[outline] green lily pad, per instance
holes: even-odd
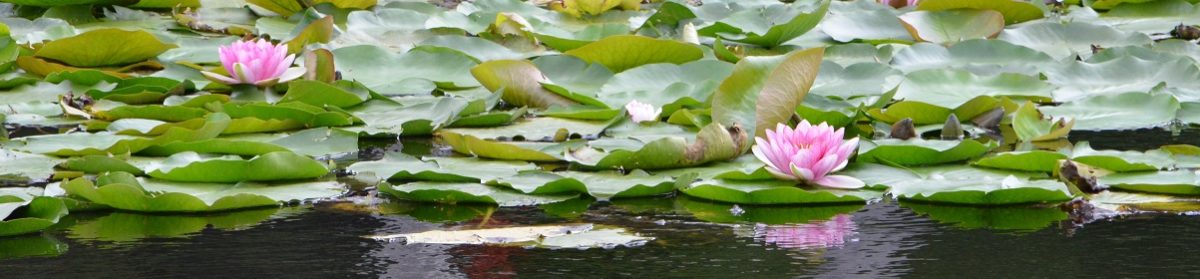
[[[417,182],[393,186],[387,183],[381,183],[378,189],[382,192],[401,199],[421,202],[444,203],[448,204],[467,203],[494,204],[502,207],[523,206],[557,203],[578,197],[578,194],[538,195],[529,195],[514,191],[476,183]]]
[[[388,153],[382,160],[358,162],[351,165],[346,169],[360,173],[369,173],[380,179],[395,181],[428,181],[451,182],[468,182],[481,183],[491,181],[498,178],[509,177],[524,171],[536,169],[535,165],[521,162],[503,161],[494,161],[471,158],[450,157],[428,158],[424,160],[398,153]]]
[[[1146,45],[1152,43],[1151,39],[1144,34],[1133,32],[1124,32],[1111,27],[1076,21],[1067,23],[1047,22],[1041,22],[1031,23],[1003,31],[997,38],[1014,44],[1023,46],[1040,51],[1049,55],[1055,59],[1060,60],[1078,55],[1086,58],[1092,53],[1091,46],[1096,45],[1107,47],[1114,47],[1136,45]]]
[[[931,43],[918,43],[906,48],[897,51],[891,62],[891,66],[908,73],[931,69],[957,69],[966,70],[979,75],[991,75],[1001,73],[1027,73],[1034,72],[1055,62],[1051,57],[1039,51],[1000,40],[973,39],[959,42],[949,47]]]
[[[1180,24],[1189,25],[1195,25],[1200,24],[1200,8],[1185,0],[1135,1],[1118,1],[1101,0],[1092,2],[1092,9],[1110,9],[1106,12],[1100,13],[1085,9],[1080,9],[1069,14],[1073,19],[1080,20],[1093,21],[1117,28],[1122,30],[1139,32],[1151,35],[1169,30]],[[1111,4],[1125,2],[1118,5]]]
[[[678,65],[664,63],[643,65],[614,75],[597,90],[596,97],[610,107],[619,108],[634,100],[663,108],[664,115],[685,106],[698,106],[707,100],[723,79],[729,76],[732,71],[733,65],[719,60],[699,60]]]
[[[665,63],[681,64],[703,58],[703,53],[698,46],[675,41],[658,39],[632,35],[622,35],[609,37],[565,52],[564,54],[577,57],[589,63],[598,63],[615,72],[619,72],[646,64]]]
[[[168,182],[146,179],[137,179],[126,173],[110,173],[100,178],[119,177],[103,179],[107,181],[98,187],[88,180],[79,177],[61,185],[68,195],[90,202],[109,206],[116,209],[141,212],[201,212],[220,211],[246,208],[276,206],[281,203],[339,196],[345,191],[343,185],[337,182],[304,182],[274,185],[243,182],[235,184],[191,183]]]
[[[365,125],[358,127],[348,127],[347,130],[362,132],[369,135],[427,135],[451,122],[458,112],[463,110],[467,103],[455,98],[440,98],[433,102],[410,105],[401,105],[389,100],[371,100],[364,103],[347,111],[363,121]]]
[[[894,88],[903,80],[900,72],[884,64],[867,62],[854,64],[846,67],[827,61],[821,64],[820,71],[816,77],[811,88],[810,94],[838,98],[845,100],[868,96],[879,96]],[[806,97],[805,102],[811,101]]]
[[[917,170],[926,173],[923,179],[909,180],[891,185],[890,193],[900,199],[929,202],[976,205],[1024,204],[1037,203],[1049,203],[1070,200],[1071,196],[1066,185],[1061,182],[1053,180],[1034,180],[1026,178],[1030,175],[1020,173],[995,171],[959,166]]]
[[[45,44],[34,53],[35,56],[60,61],[72,66],[81,67],[121,66],[147,60],[156,56],[175,46],[163,43],[146,31],[128,31],[117,29],[97,29],[71,37],[55,40]],[[90,51],[77,51],[81,49],[87,49]]]
[[[876,41],[899,40],[911,40],[912,38],[901,25],[895,24],[900,20],[897,16],[896,10],[884,5],[879,5],[870,1],[832,1],[829,7],[829,12],[820,23],[820,30],[835,40],[841,42],[850,42],[855,40]]]
[[[808,188],[798,187],[793,181],[741,181],[716,179],[718,180],[705,180],[680,188],[681,192],[689,196],[702,199],[737,204],[770,205],[779,205],[855,203],[865,203],[866,201],[882,197],[882,192],[867,190],[850,190]]]
[[[773,1],[750,1],[744,4],[734,1],[726,2],[709,3],[695,10],[697,16],[712,23],[697,30],[700,35],[767,47],[779,46],[806,33],[817,26],[826,15],[831,1],[822,1],[818,3],[799,4],[791,3],[786,4]]]
[[[1012,126],[1019,140],[1027,142],[1055,140],[1067,137],[1074,124],[1074,120],[1066,119],[1068,120],[1060,119],[1055,121],[1043,119],[1042,115],[1031,102],[1027,102],[1020,107],[1013,115]]]
[[[574,193],[586,194],[601,200],[607,200],[617,198],[628,198],[656,196],[674,192],[676,181],[667,176],[653,176],[643,171],[636,170],[627,174],[622,174],[614,171],[598,172],[585,172],[567,171],[557,172],[535,171],[525,171],[513,176],[500,178],[489,184],[508,187],[530,195]]]
[[[309,179],[324,176],[329,172],[327,166],[308,157],[286,151],[266,153],[248,160],[235,156],[226,156],[205,158],[194,152],[187,152],[177,153],[168,158],[161,165],[153,166],[145,172],[151,177],[167,181],[190,182],[219,182],[270,181]]]
[[[970,139],[960,140],[935,140],[913,139],[908,140],[892,139],[883,139],[872,141],[861,141],[858,160],[864,162],[875,162],[908,166],[931,165],[963,161],[980,156],[996,146],[993,141],[986,144]]]
[[[580,165],[601,169],[641,169],[648,170],[694,166],[710,162],[732,159],[744,153],[749,143],[745,131],[735,128],[729,130],[715,122],[700,130],[693,142],[689,143],[686,138],[671,136],[644,143],[633,139],[626,140],[629,144],[623,143],[613,148],[598,145],[594,140],[590,147],[572,149],[566,156],[567,160]]]
[[[467,74],[469,70],[477,64],[474,59],[460,52],[442,49],[415,49],[398,55],[389,50],[374,45],[358,45],[340,48],[333,50],[335,62],[344,79],[357,81],[371,89],[385,95],[414,94],[427,94],[435,88],[451,89],[478,86],[479,82]]]
[[[1180,108],[1179,102],[1174,96],[1163,94],[1151,94],[1134,92],[1119,94],[1094,96],[1052,107],[1040,107],[1042,112],[1054,118],[1065,117],[1075,120],[1074,130],[1120,130],[1159,127],[1167,125],[1174,121]]]
[[[554,141],[568,138],[591,137],[598,136],[609,124],[604,122],[571,120],[551,117],[539,117],[515,121],[513,125],[485,128],[449,128],[442,131],[460,134],[468,134],[481,139],[496,139],[520,141],[526,140],[531,141]]]
[[[496,92],[502,90],[502,99],[506,102],[519,106],[525,106],[543,108],[559,105],[564,106],[575,104],[576,102],[543,88],[542,84],[548,82],[547,78],[541,72],[533,63],[523,60],[494,60],[482,63],[472,68],[471,72],[479,82],[490,91]]]
[[[1110,174],[1099,178],[1097,182],[1103,185],[1107,185],[1116,190],[1175,195],[1200,195],[1200,176],[1193,171],[1185,170],[1175,170],[1173,171],[1143,172]]]
[[[449,145],[457,152],[484,158],[506,160],[515,160],[537,162],[554,162],[563,160],[562,155],[569,147],[578,145],[578,142],[551,143],[545,142],[507,142],[481,139],[471,135],[460,134],[448,131],[439,131],[438,136],[445,144]]]
[[[785,122],[789,119],[810,89],[819,71],[823,49],[816,48],[792,52],[786,55],[765,57],[748,57],[739,61],[734,67],[733,73],[721,83],[713,97],[712,117],[714,122],[730,127],[740,125],[753,136],[765,136],[765,131],[778,123]],[[744,146],[744,151],[748,150],[749,146]]]
[[[908,74],[896,93],[895,98],[910,101],[916,101],[939,106],[945,108],[956,108],[980,96],[1003,96],[1018,97],[1038,101],[1049,101],[1054,86],[1035,77],[1020,74],[1004,73],[988,76],[977,75],[964,70],[932,69],[914,72]]]
[[[67,208],[63,201],[57,198],[41,196],[33,197],[28,196],[22,197],[11,195],[5,192],[0,192],[0,237],[28,234],[41,231],[57,223],[61,217],[67,215]],[[26,209],[19,215],[13,215],[14,211],[22,207]],[[38,190],[42,188],[32,188]]]
[[[899,16],[904,26],[912,37],[920,41],[942,44],[952,44],[969,39],[994,38],[1004,27],[1004,17],[1000,12],[989,10],[941,10],[939,11],[919,11],[906,13]]]
[[[54,174],[53,167],[63,160],[54,157],[11,151],[7,149],[0,149],[0,182],[8,182],[25,183],[37,181],[46,181]]]
[[[1173,94],[1181,101],[1200,101],[1200,90],[1194,89],[1200,86],[1200,70],[1193,61],[1176,57],[1166,57],[1154,59],[1145,59],[1129,54],[1120,55],[1115,58],[1100,60],[1101,56],[1116,54],[1124,49],[1111,49],[1100,53],[1086,61],[1069,62],[1058,67],[1048,68],[1045,73],[1049,82],[1058,86],[1053,95],[1057,101],[1076,101],[1095,96],[1115,95],[1130,92],[1146,92],[1161,90]]]
[[[1135,151],[1099,150],[1092,149],[1089,143],[1085,142],[1078,142],[1075,146],[1071,153],[1072,160],[1077,162],[1104,169],[1116,172],[1128,172],[1153,171],[1161,169],[1165,169],[1173,165],[1173,161],[1169,153],[1159,150],[1152,150],[1143,152]]]
[[[1048,173],[1053,172],[1058,166],[1058,160],[1069,159],[1067,155],[1056,152],[1037,150],[1032,151],[1003,152],[982,158],[972,163],[975,166],[1007,170],[1043,172]]]
[[[1001,13],[1006,23],[1013,24],[1043,18],[1043,11],[1033,4],[1027,2],[1004,0],[925,0],[917,3],[917,10],[922,11],[937,11],[965,9],[992,10]]]

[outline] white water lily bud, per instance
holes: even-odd
[[[662,111],[663,110],[650,104],[642,103],[636,100],[632,100],[625,107],[632,121],[640,123],[643,122],[651,122],[658,121],[658,118]]]
[[[680,39],[681,41],[693,44],[700,44],[698,33],[694,25],[689,22],[680,27]]]

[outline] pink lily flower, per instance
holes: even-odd
[[[654,122],[659,120],[658,118],[662,111],[663,110],[650,104],[642,103],[636,100],[632,100],[625,107],[632,121],[640,123],[643,122]]]
[[[853,177],[830,174],[846,167],[851,154],[856,150],[859,142],[858,137],[843,142],[844,129],[835,129],[825,123],[813,126],[806,119],[793,129],[783,124],[778,124],[776,129],[766,131],[767,139],[758,137],[752,151],[758,159],[766,164],[766,170],[779,179],[794,180],[831,188],[854,189],[865,186],[864,182]]]
[[[229,85],[240,84],[251,84],[259,86],[265,86],[288,81],[298,78],[304,74],[305,70],[301,67],[291,67],[296,56],[287,54],[287,44],[276,45],[266,40],[260,39],[252,41],[238,41],[228,46],[223,46],[218,49],[220,61],[227,72],[228,76],[202,70],[203,75],[214,81]]]

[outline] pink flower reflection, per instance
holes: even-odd
[[[829,221],[815,222],[807,224],[789,225],[760,225],[755,228],[755,238],[782,248],[797,249],[805,249],[835,247],[839,247],[845,244],[847,240],[856,241],[853,237],[856,228],[850,216],[845,214],[839,214]]]

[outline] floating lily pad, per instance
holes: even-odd
[[[815,28],[824,17],[829,9],[830,1],[803,4],[754,1],[744,4],[735,1],[711,3],[703,6],[695,11],[697,16],[712,23],[699,29],[698,33],[705,36],[722,38],[729,41],[734,41],[768,47],[777,46],[802,35]]]
[[[57,223],[61,217],[67,215],[67,208],[63,201],[57,198],[40,196],[39,192],[36,197],[28,196],[23,197],[10,195],[5,191],[0,193],[0,237],[27,234],[41,231]],[[19,215],[13,215],[19,208],[25,208]],[[32,188],[40,190],[42,188]]]
[[[712,114],[714,122],[731,127],[739,124],[752,136],[765,136],[765,131],[779,123],[784,122],[792,115],[811,87],[819,71],[823,49],[816,48],[792,52],[786,55],[765,57],[748,57],[739,61],[734,67],[733,73],[721,83],[712,99]]]
[[[167,181],[190,182],[228,182],[293,180],[317,178],[325,175],[330,171],[325,165],[310,158],[287,151],[267,153],[247,160],[237,156],[226,156],[205,158],[194,152],[184,152],[175,154],[163,161],[161,165],[153,166],[145,172],[151,177]]]
[[[417,182],[392,186],[387,183],[381,183],[378,189],[382,192],[404,200],[449,204],[466,203],[493,204],[503,207],[540,205],[566,201],[578,197],[578,194],[534,195],[523,194],[515,191],[476,183]]]
[[[882,197],[882,192],[867,190],[849,190],[827,189],[797,186],[794,181],[746,181],[718,180],[705,180],[680,188],[681,192],[689,196],[702,199],[737,204],[770,205],[779,205],[855,203],[865,203],[866,201]]]
[[[442,131],[460,134],[468,134],[483,139],[497,139],[521,141],[525,140],[534,141],[560,141],[568,138],[597,137],[609,124],[604,122],[571,120],[551,117],[536,117],[517,121],[511,125],[486,128],[454,128],[442,129]]]
[[[991,75],[1001,73],[1014,73],[1025,74],[1036,71],[1053,63],[1053,58],[1039,51],[1000,40],[973,39],[959,42],[949,47],[931,43],[918,43],[906,48],[897,51],[892,60],[892,66],[905,72],[914,72],[930,69],[942,69],[949,68],[966,70],[979,75]]]
[[[427,94],[435,88],[447,88],[451,89],[478,86],[479,82],[470,76],[468,70],[478,64],[472,58],[460,52],[441,49],[415,49],[398,55],[386,49],[370,45],[360,45],[340,48],[333,50],[335,62],[344,79],[357,81],[371,89],[385,95],[414,94]]]
[[[54,174],[53,167],[63,160],[53,157],[12,151],[5,149],[0,149],[0,183],[12,182],[19,183],[26,183],[38,181],[46,181]]]
[[[45,44],[35,52],[34,56],[60,61],[69,65],[79,67],[121,66],[147,60],[156,56],[175,46],[163,43],[146,31],[128,31],[117,29],[98,29],[71,37],[55,40]],[[77,51],[81,49],[87,49],[90,51]]]
[[[939,11],[961,9],[967,9],[990,10],[998,12],[1002,14],[1005,21],[1009,24],[1013,24],[1038,19],[1043,17],[1043,11],[1033,4],[1027,2],[1003,0],[925,0],[917,3],[917,10],[926,11]]]
[[[703,53],[698,46],[681,42],[630,35],[609,37],[587,45],[567,51],[563,54],[574,56],[590,63],[598,63],[615,72],[619,72],[642,65],[658,63],[667,63],[680,64],[703,58]]]
[[[1172,195],[1200,195],[1200,176],[1193,171],[1185,170],[1175,170],[1173,171],[1143,172],[1111,174],[1099,178],[1098,183],[1109,186],[1113,189],[1119,190]]]
[[[1070,200],[1072,197],[1066,185],[1056,180],[1037,180],[1029,179],[1027,174],[1008,172],[992,171],[968,167],[955,166],[920,170],[918,172],[925,172],[924,179],[914,179],[891,185],[890,193],[901,199],[930,202],[978,205],[1049,203]]]
[[[1126,32],[1105,26],[1076,21],[1067,23],[1045,22],[1039,22],[1031,23],[1003,31],[997,38],[1018,45],[1024,46],[1040,51],[1060,60],[1078,55],[1084,57],[1090,56],[1092,44],[1107,47],[1113,47],[1150,44],[1152,40],[1144,34],[1133,32]]]
[[[1005,73],[988,76],[978,75],[962,70],[932,69],[914,72],[908,74],[896,93],[895,98],[926,103],[946,108],[956,108],[979,96],[1004,96],[1017,97],[1041,102],[1050,100],[1054,86],[1035,77],[1021,74]]]
[[[1150,171],[1165,169],[1172,165],[1171,155],[1164,151],[1156,150],[1152,150],[1144,152],[1134,151],[1102,150],[1093,150],[1087,142],[1081,142],[1076,144],[1072,152],[1071,156],[1074,161],[1116,172],[1127,172]]]
[[[625,140],[614,146],[599,146],[594,140],[589,148],[574,148],[566,156],[568,161],[585,166],[603,169],[642,169],[647,170],[682,167],[700,165],[708,162],[732,159],[744,153],[749,147],[746,132],[737,128],[727,129],[715,122],[701,129],[693,142],[689,143],[685,137],[665,137],[646,143],[631,139]]]
[[[1041,107],[1042,112],[1053,117],[1068,117],[1075,121],[1074,130],[1123,130],[1166,126],[1175,120],[1177,112],[1181,109],[1179,102],[1174,96],[1163,94],[1151,94],[1134,92],[1120,94],[1095,96],[1051,107]]]
[[[380,179],[398,181],[430,181],[453,182],[467,182],[482,183],[496,179],[515,175],[521,171],[533,170],[537,167],[532,164],[507,161],[493,161],[470,158],[449,157],[420,159],[399,153],[388,153],[382,160],[358,162],[351,165],[346,169],[360,173],[369,173]]]
[[[989,10],[946,10],[944,11],[919,11],[906,13],[899,16],[905,27],[912,37],[919,41],[923,41],[948,45],[969,39],[994,38],[1004,27],[1004,17],[1000,12]]]
[[[508,187],[529,194],[548,194],[577,193],[586,194],[601,200],[606,200],[616,198],[629,198],[661,195],[674,192],[676,181],[666,176],[652,176],[643,171],[636,170],[628,174],[622,174],[614,171],[604,172],[582,172],[568,171],[560,172],[526,171],[513,176],[496,179],[493,184]]]
[[[959,140],[935,140],[913,139],[908,140],[890,139],[871,141],[862,141],[859,151],[858,160],[865,162],[875,162],[908,166],[931,165],[963,161],[980,156],[996,146],[993,141],[986,144],[971,139]]]
[[[870,1],[832,1],[829,7],[829,12],[821,22],[819,30],[840,42],[848,42],[856,40],[878,41],[895,40],[911,40],[912,38],[902,26],[895,24],[900,20],[896,14],[896,10],[884,5],[879,5]]]
[[[1059,165],[1058,160],[1068,159],[1067,155],[1061,153],[1048,151],[1035,150],[1035,151],[1002,152],[980,159],[972,164],[981,167],[1022,171],[1053,172]]]
[[[197,212],[220,211],[244,208],[275,206],[283,202],[300,201],[339,196],[345,191],[343,185],[337,182],[304,182],[273,185],[243,182],[234,184],[194,183],[167,182],[147,179],[137,179],[126,173],[110,173],[100,178],[110,177],[98,187],[88,180],[83,178],[74,179],[61,185],[69,196],[123,210],[142,212]]]

